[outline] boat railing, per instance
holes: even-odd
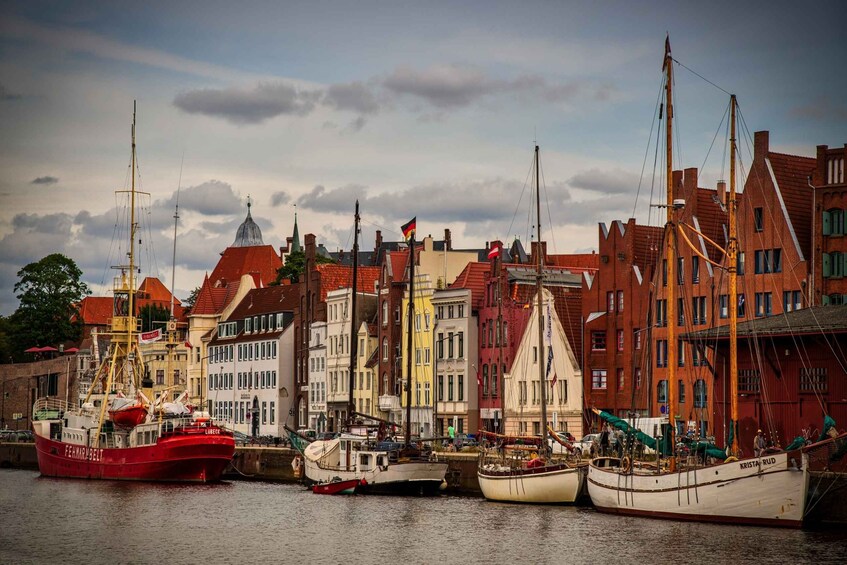
[[[42,420],[59,419],[72,407],[69,403],[63,400],[53,397],[43,397],[36,400],[33,405],[32,414],[33,421]]]
[[[165,419],[160,423],[159,430],[160,437],[175,435],[210,435],[214,433],[222,435],[232,435],[232,431],[217,425],[213,420],[204,418],[199,419],[189,417],[185,418],[169,418]]]

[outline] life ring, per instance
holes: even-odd
[[[621,468],[623,472],[624,473],[628,473],[631,471],[632,467],[632,462],[630,457],[628,456],[624,456],[621,460]]]
[[[292,461],[291,465],[293,470],[293,474],[295,478],[301,478],[301,472],[302,462],[301,458],[298,454]]]

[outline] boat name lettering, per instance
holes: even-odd
[[[66,445],[64,456],[73,459],[88,460],[98,462],[102,460],[103,449],[91,449],[84,446],[80,446]]]
[[[220,434],[220,430],[218,429],[207,429],[206,432],[207,435],[218,435]]]
[[[741,469],[748,469],[754,467],[758,467],[762,464],[771,465],[776,463],[776,458],[774,457],[763,459],[744,462],[739,464]]]

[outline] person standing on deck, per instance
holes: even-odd
[[[448,426],[447,432],[450,439],[450,444],[455,447],[455,430],[451,422]]]
[[[755,457],[761,457],[766,447],[766,443],[761,429],[759,429],[754,439],[753,451]]]

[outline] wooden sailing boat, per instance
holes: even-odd
[[[152,382],[146,377],[136,329],[138,324],[134,306],[136,290],[135,236],[136,168],[135,109],[132,130],[132,159],[128,264],[119,266],[120,274],[114,281],[113,315],[110,321],[111,351],[99,368],[81,408],[53,398],[38,399],[33,406],[33,424],[39,469],[44,476],[102,479],[161,481],[218,481],[234,455],[234,440],[231,432],[214,424],[209,418],[199,416],[153,417],[141,388],[152,387]]]
[[[627,458],[598,458],[591,462],[588,474],[588,491],[597,510],[612,513],[688,520],[796,527],[800,526],[804,515],[808,478],[807,458],[799,451],[776,453],[738,460],[738,433],[731,433],[730,458],[716,449],[709,453],[724,462],[714,465],[690,465],[677,459],[675,451],[675,415],[677,403],[676,346],[668,349],[668,393],[670,445],[674,451],[663,464],[649,468],[635,465]],[[730,349],[730,388],[732,429],[737,430],[738,414],[737,396],[738,390],[736,328],[737,324],[736,255],[737,251],[735,166],[736,140],[736,99],[731,96],[730,183],[727,209],[729,228],[726,265],[729,277]],[[666,74],[666,132],[667,216],[665,235],[667,270],[667,318],[674,321],[676,276],[675,233],[678,228],[676,214],[684,203],[673,199],[672,168],[673,77],[670,47],[666,40],[664,67]],[[668,344],[676,344],[675,323],[668,323]],[[598,412],[601,416],[614,423],[615,419]]]
[[[319,440],[306,444],[301,436],[286,426],[293,444],[303,455],[306,482],[323,485],[342,483],[356,485],[356,493],[407,494],[434,495],[443,487],[448,463],[438,461],[412,444],[410,415],[411,399],[411,369],[407,375],[407,403],[404,444],[400,445],[394,442],[375,442],[368,434],[366,428],[355,428],[354,423],[356,414],[353,394],[357,353],[357,341],[354,336],[357,329],[357,313],[359,206],[358,200],[355,208],[351,307],[351,336],[349,380],[348,420],[343,433],[337,439]],[[414,236],[412,232],[409,248],[410,282],[409,286],[410,306],[408,330],[411,334],[414,311]],[[407,351],[408,361],[411,362],[411,351]],[[412,339],[407,341],[411,349]]]
[[[509,455],[508,445],[518,440],[525,444],[524,438],[509,438],[504,435],[493,439],[500,443],[496,460],[489,461],[488,454],[484,451],[479,463],[477,475],[481,491],[488,500],[507,502],[538,503],[573,503],[582,489],[584,473],[576,466],[565,462],[551,462],[547,440],[547,371],[543,360],[553,361],[540,353],[538,361],[541,415],[541,435],[537,450],[539,456],[528,461]],[[543,257],[541,241],[539,166],[539,147],[535,145],[536,215],[538,241],[536,263],[536,309],[530,317],[530,325],[534,317],[538,331],[537,351],[544,352],[544,319],[545,305],[549,306],[554,297],[543,288]],[[504,430],[506,413],[504,401],[502,414]],[[506,395],[505,387],[501,387],[501,394]]]

